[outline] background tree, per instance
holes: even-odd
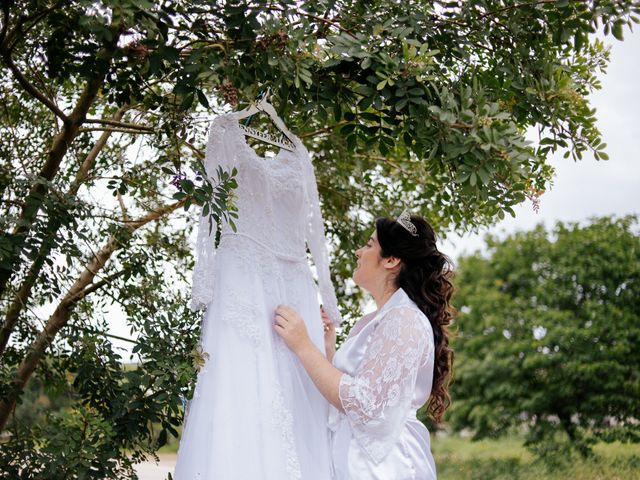
[[[640,442],[640,404],[640,355],[636,346],[640,340],[640,319],[637,306],[640,299],[640,235],[638,217],[600,218],[585,226],[559,223],[550,232],[540,226],[529,232],[517,233],[503,240],[487,239],[488,256],[477,254],[459,260],[456,301],[461,313],[457,321],[459,329],[455,344],[457,362],[454,406],[451,420],[454,428],[472,428],[477,439],[505,434],[513,427],[527,426],[526,443],[539,453],[554,453],[563,445],[576,448],[586,455],[595,441]]]
[[[2,470],[23,478],[88,476],[103,477],[131,475],[131,460],[155,450],[182,419],[180,395],[187,395],[200,355],[196,347],[198,317],[186,310],[188,275],[193,263],[188,240],[195,214],[185,211],[195,203],[217,219],[233,217],[233,172],[221,172],[211,182],[200,175],[205,128],[212,115],[251,101],[269,85],[281,114],[314,153],[327,230],[334,249],[333,271],[339,288],[351,274],[353,250],[368,233],[373,216],[409,207],[429,217],[440,230],[470,228],[502,218],[515,205],[547,188],[553,172],[547,157],[561,147],[578,159],[587,149],[607,158],[586,95],[599,86],[595,74],[606,67],[607,51],[589,35],[600,27],[622,40],[623,26],[638,21],[636,1],[513,1],[383,2],[340,1],[286,2],[153,2],[137,0],[8,0],[0,8],[0,135],[0,223],[0,300],[3,316],[0,332],[0,430],[9,426],[8,443],[3,443]],[[29,428],[11,413],[33,374],[46,389],[71,400],[70,407]],[[112,303],[125,312],[138,343],[139,369],[124,371],[106,332]],[[529,145],[523,134],[533,126],[540,132],[539,145]],[[342,294],[343,306],[358,310],[358,296]]]

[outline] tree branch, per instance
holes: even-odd
[[[343,32],[348,34],[354,38],[357,36],[354,33],[335,22],[331,20],[308,13],[302,10],[295,10],[293,13],[311,18],[322,23],[333,26]],[[285,9],[272,6],[270,6],[270,10],[283,12],[284,13],[288,12]]]
[[[341,31],[348,34],[354,38],[356,38],[354,33],[331,20],[325,19],[327,18],[317,16],[300,10],[295,13],[298,13],[307,17],[315,20],[335,27]]]
[[[89,171],[93,168],[96,159],[101,150],[104,148],[112,132],[110,131],[106,131],[101,136],[83,162],[75,177],[73,185],[70,189],[69,193],[75,196],[82,182],[88,177]],[[128,104],[124,104],[118,110],[114,115],[112,120],[105,120],[108,121],[117,123],[123,116],[126,111],[130,108]]]
[[[176,138],[190,149],[195,155],[198,159],[203,160],[205,155],[196,147],[193,144],[179,136],[176,135]]]
[[[544,4],[555,3],[558,1],[556,0],[539,0],[537,1],[529,2],[525,2],[518,4],[506,6],[502,8],[491,11],[482,14],[477,18],[480,20],[485,18],[489,16],[493,16],[497,14],[516,9],[531,6],[535,6]]]
[[[314,137],[321,134],[325,133],[329,133],[334,129],[347,124],[350,123],[347,121],[337,122],[336,124],[321,128],[317,130],[299,135],[300,138],[307,138]]]
[[[2,28],[0,31],[0,46],[3,45],[7,34],[9,22],[9,10],[10,8],[8,2],[3,2],[2,6],[3,22]]]
[[[85,123],[89,123],[109,125],[125,129],[129,129],[138,130],[145,132],[154,133],[155,129],[151,127],[135,124],[116,121],[115,120],[101,119],[85,119]]]
[[[155,133],[153,130],[149,131],[137,129],[131,129],[108,127],[93,127],[87,128],[83,127],[78,129],[78,133],[83,133],[95,131],[115,132],[119,133],[142,134],[148,134]]]
[[[34,27],[41,20],[47,16],[48,14],[62,6],[65,2],[61,1],[46,9],[26,17],[21,18],[14,28],[6,35],[2,35],[0,42],[0,48],[6,48],[10,53],[20,39],[16,36],[18,32],[24,37],[26,33]],[[7,26],[8,26],[8,4],[5,17]],[[24,29],[23,26],[28,22],[33,22]]]
[[[117,199],[121,209],[122,213],[122,218],[124,223],[129,222],[130,220],[128,216],[124,202],[122,196],[118,191],[117,193]]]
[[[139,344],[139,342],[135,340],[128,338],[108,333],[102,331],[76,325],[71,325],[70,328],[74,328],[86,333],[96,335],[101,335],[109,338],[113,338],[117,340],[128,342],[134,344]]]
[[[400,171],[404,174],[408,176],[410,175],[403,167],[385,156],[379,155],[359,154],[355,154],[354,156],[367,159],[370,159],[374,161],[383,162]]]
[[[69,117],[61,110],[47,97],[31,83],[29,81],[14,63],[10,55],[9,51],[3,48],[4,49],[0,49],[0,56],[5,62],[8,67],[11,71],[18,82],[28,93],[42,103],[58,117],[64,122],[69,122]]]
[[[104,80],[107,68],[103,68],[87,82],[74,109],[63,124],[63,128],[54,138],[48,153],[47,158],[25,200],[25,206],[22,210],[10,239],[13,244],[13,250],[0,269],[0,298],[4,293],[8,282],[14,271],[16,263],[22,254],[27,236],[32,224],[38,213],[48,190],[47,183],[51,181],[57,173],[63,159],[71,144],[78,134],[78,130],[83,122]],[[116,47],[119,35],[115,34],[110,43],[106,45],[98,55],[106,59],[106,64],[110,62]]]
[[[102,281],[93,283],[96,274],[103,269],[107,262],[115,251],[123,247],[135,231],[150,222],[158,220],[184,205],[185,199],[156,209],[144,216],[121,227],[117,233],[113,234],[102,248],[94,255],[78,278],[70,288],[53,313],[49,318],[45,326],[29,347],[29,351],[21,363],[12,381],[12,388],[5,398],[0,401],[0,431],[4,430],[6,423],[20,393],[32,375],[48,347],[53,341],[60,330],[67,324],[76,303],[87,294],[104,285]]]
[[[73,297],[70,300],[75,302],[85,298],[90,294],[96,291],[106,285],[110,284],[112,281],[126,273],[126,270],[122,270],[103,278],[100,281],[92,283],[83,290],[79,292]]]
[[[54,245],[55,238],[62,224],[59,216],[49,218],[46,231],[50,233],[43,241],[39,248],[38,253],[7,311],[0,333],[0,357],[6,348],[10,337],[19,319],[20,314],[27,304],[32,289],[35,284],[46,259]],[[79,189],[93,167],[97,156],[106,144],[112,132],[105,132],[95,144],[81,165],[66,195],[69,197],[76,196]],[[119,121],[130,106],[126,104],[118,109],[113,118],[114,121]]]

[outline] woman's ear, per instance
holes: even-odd
[[[392,270],[399,266],[401,262],[401,259],[396,257],[391,256],[384,259],[384,268],[388,270]]]

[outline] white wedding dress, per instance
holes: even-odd
[[[275,308],[280,304],[292,305],[307,322],[309,335],[318,348],[324,349],[323,330],[318,301],[318,289],[307,260],[307,243],[316,267],[323,307],[334,322],[340,322],[335,293],[330,280],[324,231],[314,173],[308,152],[299,139],[294,138],[295,152],[281,151],[273,158],[262,158],[247,144],[236,114],[218,116],[212,123],[205,158],[206,173],[213,182],[218,167],[228,171],[235,167],[238,171],[235,201],[238,208],[237,233],[224,222],[218,247],[214,248],[215,224],[210,232],[208,217],[202,217],[198,234],[196,264],[194,271],[192,309],[206,308],[201,337],[201,348],[209,356],[198,375],[194,396],[188,405],[174,476],[176,480],[326,480],[331,477],[327,421],[328,404],[315,387],[302,366],[273,329]]]

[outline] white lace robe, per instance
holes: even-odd
[[[430,450],[429,432],[416,417],[416,412],[427,400],[431,392],[434,362],[434,347],[432,330],[428,319],[400,288],[385,304],[380,311],[366,316],[355,325],[350,335],[334,356],[333,364],[344,373],[340,381],[339,394],[345,414],[331,407],[329,423],[332,433],[333,478],[341,480],[374,479],[385,480],[436,479],[435,466]]]

